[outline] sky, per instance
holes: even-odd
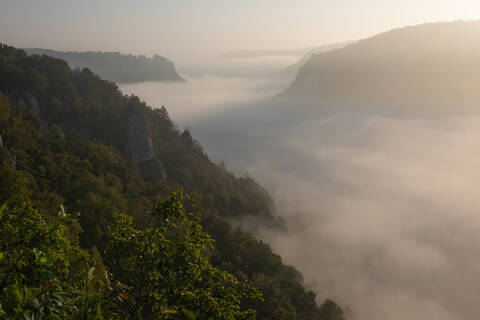
[[[236,1],[214,0],[205,1],[193,0],[143,0],[139,1],[123,0],[84,0],[80,1],[66,0],[0,0],[0,42],[19,47],[40,47],[63,50],[100,50],[149,55],[156,53],[162,54],[172,59],[204,55],[214,55],[229,51],[264,49],[296,49],[364,38],[389,29],[419,23],[460,19],[469,20],[480,18],[480,2],[475,0],[371,0],[367,1],[353,0],[246,0]]]

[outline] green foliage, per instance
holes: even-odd
[[[239,229],[232,230],[229,224],[214,216],[209,216],[203,220],[202,224],[207,232],[218,241],[212,256],[212,261],[214,265],[231,273],[241,279],[248,279],[263,294],[264,300],[252,306],[257,312],[257,319],[325,319],[325,312],[319,310],[315,301],[316,297],[314,292],[305,290],[302,284],[302,278],[299,272],[293,268],[283,264],[280,256],[274,253],[268,245],[256,240]]]
[[[0,181],[0,203],[3,203],[7,201],[14,203],[21,203],[28,200],[31,193],[29,190],[29,179],[28,175],[23,172],[20,172],[13,169],[5,162],[0,163],[0,175],[2,178]]]
[[[241,310],[240,305],[244,300],[257,300],[261,297],[254,288],[245,283],[241,283],[233,276],[212,266],[206,254],[213,248],[213,240],[204,232],[192,214],[186,212],[183,202],[189,198],[182,193],[174,193],[171,197],[155,206],[150,213],[152,217],[151,226],[140,231],[133,226],[132,218],[126,215],[116,215],[111,228],[111,239],[106,250],[106,261],[113,273],[120,275],[117,279],[125,285],[118,308],[122,310],[124,315],[132,319],[137,317],[163,319],[182,319],[186,318],[199,319],[254,319],[255,312],[251,310]]]
[[[67,225],[72,219],[61,211],[56,222],[47,224],[38,211],[32,208],[31,204],[26,203],[21,206],[11,209],[4,205],[0,208],[0,305],[5,317],[9,319],[62,319],[70,315],[75,315],[83,306],[79,298],[85,294],[83,284],[88,277],[88,254],[68,241],[66,235],[68,231]]]
[[[294,268],[283,265],[281,258],[266,245],[240,230],[233,230],[221,217],[258,216],[279,226],[282,221],[275,221],[273,201],[265,190],[249,177],[237,178],[222,165],[213,164],[187,130],[183,135],[171,121],[165,108],[152,109],[133,96],[129,97],[122,95],[115,84],[102,80],[88,70],[72,71],[64,61],[43,56],[28,57],[20,50],[0,45],[0,89],[8,98],[0,93],[0,129],[5,149],[16,157],[15,169],[0,159],[0,203],[7,203],[9,216],[2,217],[3,239],[0,271],[10,274],[1,289],[2,312],[11,316],[19,310],[26,311],[33,302],[52,306],[51,316],[68,314],[84,319],[120,319],[132,315],[138,319],[161,318],[196,319],[213,318],[217,319],[250,318],[254,309],[258,319],[324,319],[342,311],[325,305],[320,308],[315,304],[315,294],[304,289],[300,275]],[[138,164],[124,160],[126,112],[132,106],[143,112],[151,131],[156,160],[161,161],[167,169],[168,179],[162,183],[145,182]],[[189,201],[183,204],[181,194],[169,199],[169,194],[180,186],[196,198],[195,211]],[[80,217],[67,223],[54,214],[61,204],[67,212],[80,213]],[[19,100],[33,97],[38,101],[38,108],[27,109],[16,106]],[[34,238],[54,229],[55,238]],[[13,267],[16,258],[25,262],[18,267]],[[52,285],[45,285],[47,279],[55,279]],[[19,244],[8,242],[17,237]],[[258,290],[264,297],[258,301]],[[166,201],[158,203],[157,197]]]
[[[61,209],[55,222],[48,223],[29,203],[10,209],[4,204],[0,209],[0,317],[11,319],[93,319],[104,318],[129,319],[255,319],[255,311],[241,306],[246,304],[261,300],[261,294],[247,282],[240,282],[233,276],[212,266],[209,261],[208,252],[213,249],[213,240],[202,229],[192,214],[186,212],[182,202],[188,198],[181,193],[175,193],[168,200],[158,203],[151,212],[151,227],[141,230],[134,227],[132,217],[122,214],[117,214],[110,229],[110,240],[104,257],[107,262],[105,267],[98,250],[92,249],[91,253],[81,249],[69,240],[69,226],[74,220]]]
[[[74,133],[65,134],[60,127],[53,125],[44,133],[38,127],[38,123],[30,112],[13,107],[6,98],[0,94],[0,126],[5,147],[17,156],[16,171],[4,163],[0,163],[0,200],[15,204],[20,204],[29,199],[48,212],[52,212],[62,204],[71,212],[81,212],[80,221],[83,228],[82,240],[88,248],[100,242],[115,211],[126,211],[129,207],[131,213],[140,215],[147,208],[137,200],[143,198],[138,194],[145,188],[138,167],[126,161],[120,153],[113,148],[97,142],[89,141]]]

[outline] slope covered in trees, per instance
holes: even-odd
[[[46,49],[34,48],[29,48],[24,50],[29,54],[46,55],[62,59],[68,62],[72,68],[89,68],[103,78],[112,81],[120,83],[129,83],[147,81],[185,81],[177,72],[173,62],[159,55],[155,55],[151,58],[142,55],[138,56],[121,54],[117,52],[80,52],[58,51]]]
[[[301,276],[294,268],[284,265],[279,257],[265,244],[238,229],[232,229],[224,218],[250,216],[260,217],[274,226],[282,226],[282,222],[276,220],[273,203],[267,192],[250,177],[237,178],[222,166],[212,163],[188,131],[180,132],[169,118],[165,108],[151,109],[134,96],[124,96],[115,84],[102,80],[87,69],[72,71],[65,61],[45,56],[29,56],[24,52],[8,46],[0,46],[0,204],[4,204],[0,210],[0,317],[141,319],[238,319],[255,317],[259,319],[343,319],[342,312],[330,299],[318,307],[313,293],[303,288]],[[182,193],[174,192],[180,187],[193,196],[194,202]]]
[[[323,53],[342,48],[353,42],[340,42],[342,43],[337,43],[311,48],[305,53],[303,55],[297,62],[287,67],[281,71],[276,74],[275,77],[284,78],[288,79],[290,84],[292,82],[300,69],[314,54],[318,54]]]
[[[461,108],[477,108],[477,102],[480,96],[477,84],[480,80],[480,44],[477,40],[480,35],[480,21],[467,22],[432,23],[392,30],[352,44],[344,48],[325,53],[315,54],[300,70],[295,80],[284,93],[283,97],[292,97],[318,103],[332,103],[358,106],[363,104],[374,105],[399,105],[403,107],[411,106],[418,109],[433,107],[438,109],[443,106]]]

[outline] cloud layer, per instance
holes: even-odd
[[[242,175],[246,170],[269,190],[276,199],[279,214],[287,221],[289,233],[265,229],[257,235],[266,240],[288,263],[297,267],[304,274],[306,285],[318,292],[319,301],[331,296],[348,310],[351,319],[414,320],[479,319],[480,265],[480,192],[477,185],[480,180],[480,113],[459,113],[452,107],[447,113],[397,108],[344,107],[311,105],[305,106],[268,99],[278,87],[260,79],[197,78],[184,86],[159,87],[155,85],[145,84],[131,90],[154,105],[166,104],[174,120],[180,118],[180,125],[189,126],[214,161],[224,160],[228,167]]]
[[[480,200],[478,186],[480,179],[480,114],[450,114],[446,116],[411,116],[407,114],[383,115],[379,109],[356,111],[302,113],[297,106],[264,105],[233,111],[193,126],[194,132],[209,151],[239,171],[246,170],[268,187],[276,198],[279,212],[286,220],[291,231],[287,234],[266,230],[260,234],[287,262],[299,268],[305,276],[307,285],[319,293],[319,298],[333,297],[349,308],[358,319],[474,319],[480,317],[480,308],[476,305],[480,284],[477,279],[480,271],[480,250],[477,245],[480,239]]]

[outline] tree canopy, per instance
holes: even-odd
[[[0,289],[3,317],[39,319],[47,318],[116,319],[209,319],[236,319],[240,318],[275,319],[326,319],[325,307],[317,305],[314,293],[305,289],[299,272],[283,263],[270,247],[241,230],[232,228],[224,218],[257,216],[277,227],[283,223],[275,217],[275,208],[268,192],[250,177],[236,177],[221,164],[214,164],[190,134],[188,142],[169,117],[165,108],[151,108],[134,96],[124,96],[115,84],[101,79],[87,69],[72,71],[64,61],[44,56],[30,56],[12,47],[0,46],[0,202],[3,206],[1,220]],[[143,164],[125,159],[125,116],[131,107],[141,111],[150,130],[155,161],[162,162],[167,173],[167,180],[151,181],[145,179]],[[172,195],[180,187],[186,192]],[[195,201],[189,201],[188,193]]]

